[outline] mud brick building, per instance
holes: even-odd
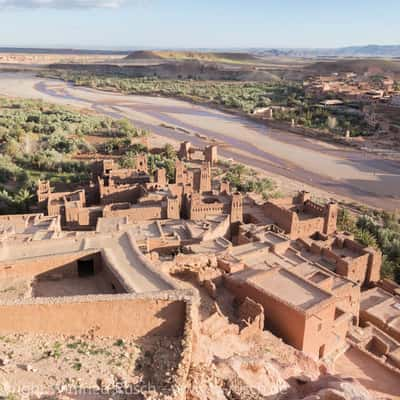
[[[226,285],[241,302],[247,297],[263,306],[265,318],[265,327],[294,347],[315,357],[322,358],[341,348],[343,344],[353,318],[351,314],[342,310],[339,304],[340,300],[329,291],[285,268],[279,267],[267,270],[249,268],[226,277]]]
[[[310,193],[303,191],[293,198],[288,198],[272,200],[265,203],[262,207],[259,213],[261,221],[267,223],[276,225],[281,229],[292,239],[296,239],[302,237],[308,237],[318,232],[330,235],[336,231],[336,227],[338,208],[337,203],[329,203],[325,205],[320,205],[312,201]]]
[[[179,159],[183,161],[190,161],[195,159],[202,160],[208,163],[212,166],[216,165],[218,161],[218,149],[217,145],[209,145],[202,149],[197,148],[193,147],[191,143],[187,141],[180,143],[180,148],[178,154]]]

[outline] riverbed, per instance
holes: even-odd
[[[160,136],[178,141],[189,140],[195,145],[202,145],[212,142],[221,144],[220,152],[223,156],[269,173],[276,174],[334,194],[339,197],[346,197],[371,206],[393,210],[400,207],[400,166],[398,162],[380,158],[379,156],[344,146],[331,144],[283,131],[270,128],[263,124],[213,109],[170,98],[131,95],[127,95],[74,86],[62,81],[40,78],[28,73],[0,73],[0,94],[8,96],[41,99],[50,102],[92,110],[116,117],[127,117],[138,126],[150,129]]]

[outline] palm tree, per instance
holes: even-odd
[[[24,212],[29,211],[29,207],[32,199],[34,198],[33,194],[26,189],[21,189],[14,197],[14,202],[16,206],[20,211]]]
[[[356,237],[356,238],[359,242],[365,246],[369,247],[378,248],[378,245],[375,237],[373,234],[366,230],[361,230],[357,232]]]

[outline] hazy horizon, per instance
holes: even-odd
[[[131,50],[138,49],[232,49],[259,48],[305,48],[324,49],[370,45],[394,45],[400,42],[400,35],[397,28],[400,5],[397,0],[385,0],[380,2],[365,0],[361,6],[348,1],[338,0],[333,4],[312,0],[301,2],[294,0],[263,0],[235,1],[221,0],[217,2],[209,0],[195,3],[178,0],[81,0],[0,0],[0,47],[52,48],[101,49]]]
[[[337,50],[345,48],[362,47],[376,46],[381,47],[400,47],[400,43],[398,44],[379,45],[370,43],[371,44],[359,45],[353,45],[334,47],[281,47],[277,46],[259,47],[183,47],[159,47],[153,46],[143,47],[139,46],[135,47],[119,46],[108,47],[72,46],[55,45],[53,46],[22,46],[0,45],[0,49],[14,49],[18,50],[21,49],[44,50],[58,50],[99,51],[120,52],[141,51],[145,50],[152,51],[228,51],[237,52],[249,50],[296,50]]]

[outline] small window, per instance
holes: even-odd
[[[319,357],[321,360],[324,356],[325,352],[325,345],[322,345],[319,349]]]
[[[77,264],[78,268],[78,276],[82,278],[85,277],[93,276],[94,274],[94,261],[93,259],[89,259],[87,260],[78,260]]]

